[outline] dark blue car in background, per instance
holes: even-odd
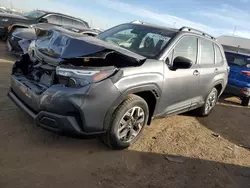
[[[230,67],[230,71],[228,80],[228,84],[225,92],[236,96],[241,98],[242,102],[241,104],[244,106],[249,106],[250,104],[250,54],[244,54],[232,52],[225,51],[225,53],[228,63]]]
[[[250,39],[236,37],[228,36],[220,36],[222,37],[218,37],[219,44],[220,43],[221,43],[224,49],[227,60],[230,67],[230,71],[228,79],[228,84],[226,88],[224,93],[227,94],[235,96],[240,98],[242,102],[240,103],[244,106],[250,106]]]

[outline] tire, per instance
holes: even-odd
[[[9,36],[2,36],[2,38],[0,38],[4,41],[7,41],[8,37]]]
[[[204,105],[200,108],[199,109],[198,111],[199,115],[204,117],[209,115],[211,113],[215,106],[217,102],[218,98],[218,90],[215,88],[213,88],[207,97]]]
[[[244,106],[250,106],[250,97],[246,97],[242,98],[242,100],[241,105]]]
[[[127,148],[137,141],[145,127],[146,123],[148,120],[149,115],[149,111],[148,106],[145,100],[138,96],[134,95],[129,95],[117,108],[113,114],[111,119],[110,126],[106,134],[101,137],[102,141],[107,145],[113,149],[114,149],[118,150]],[[135,115],[137,114],[144,114],[139,116],[138,117],[138,121]],[[134,121],[137,121],[141,123],[137,123]],[[130,139],[126,138],[129,137]],[[131,113],[134,112],[134,114]],[[129,115],[132,114],[132,116]],[[124,137],[121,136],[123,135]]]

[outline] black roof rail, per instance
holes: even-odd
[[[184,26],[185,27],[181,27],[179,30],[179,31],[183,31],[188,30],[186,31],[192,32],[192,31],[196,33],[198,33],[204,36],[210,37],[211,39],[216,40],[216,38],[211,35],[199,30],[192,28]]]

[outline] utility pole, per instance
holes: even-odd
[[[12,0],[9,0],[11,10],[12,8],[13,10],[13,7]]]
[[[233,35],[234,37],[236,30],[236,26],[234,28]]]

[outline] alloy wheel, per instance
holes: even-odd
[[[117,132],[119,140],[123,142],[130,142],[134,140],[140,132],[142,128],[144,125],[145,118],[145,114],[144,110],[140,107],[139,106],[135,106],[127,111],[120,121],[119,124],[118,132]]]
[[[216,104],[217,100],[217,93],[215,90],[211,92],[206,102],[205,111],[206,115],[207,114],[213,109]]]

